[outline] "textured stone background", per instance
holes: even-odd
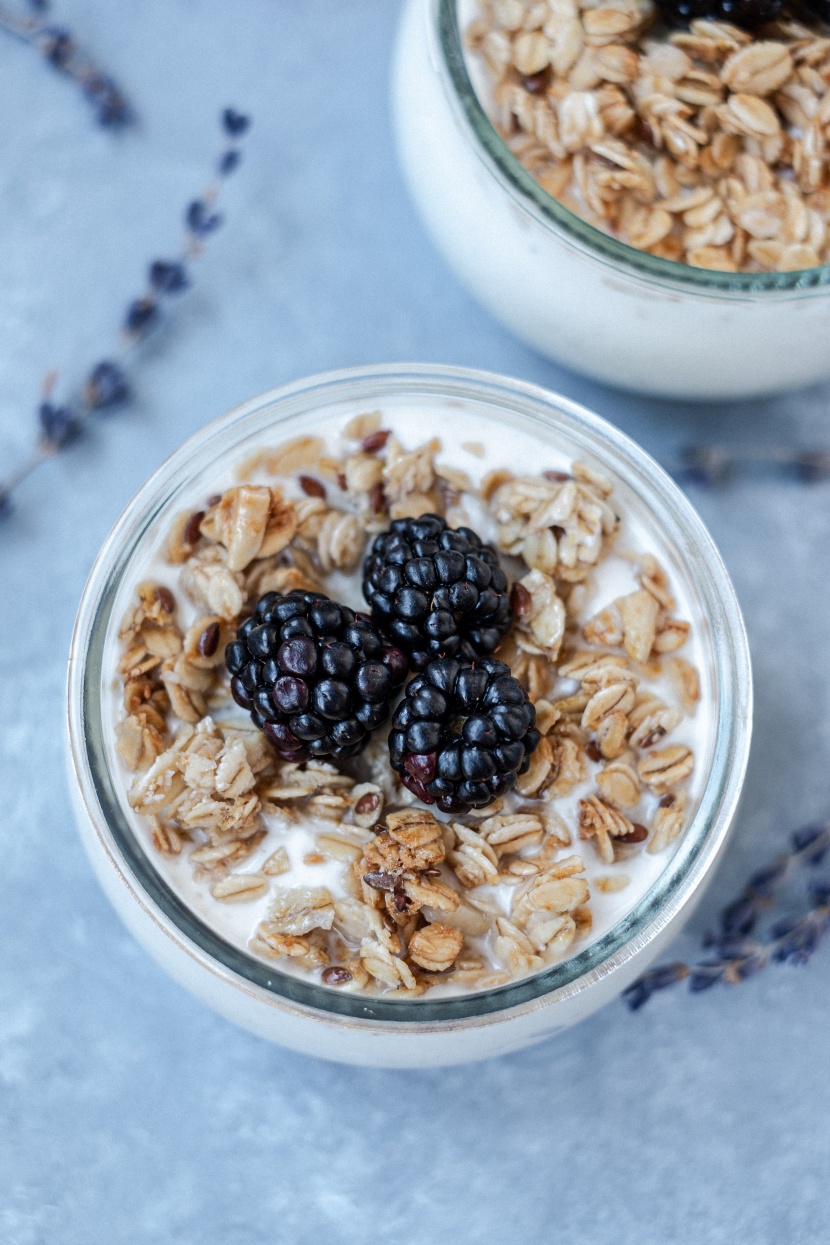
[[[830,441],[828,388],[752,404],[700,409],[621,396],[547,364],[511,340],[469,301],[433,253],[410,208],[394,161],[387,111],[387,72],[398,5],[384,0],[141,0],[55,0],[58,12],[124,84],[142,117],[140,127],[115,139],[92,126],[85,104],[26,48],[0,36],[0,465],[10,467],[28,447],[39,377],[53,365],[70,381],[109,349],[113,327],[148,258],[175,250],[180,207],[200,185],[215,148],[215,114],[230,101],[256,116],[243,167],[227,195],[227,223],[140,373],[138,401],[25,486],[16,518],[0,532],[0,730],[5,808],[0,825],[0,1237],[4,1245],[253,1245],[380,1240],[648,1245],[828,1240],[830,955],[825,949],[806,970],[775,969],[733,991],[668,992],[635,1017],[615,1003],[577,1030],[531,1051],[479,1066],[414,1074],[341,1069],[272,1048],[216,1018],[163,976],[120,926],[93,880],[74,831],[62,771],[63,670],[75,607],[94,554],[123,504],[165,455],[206,420],[276,383],[329,367],[385,360],[424,360],[483,366],[542,382],[592,406],[662,457],[690,439],[803,444]],[[830,667],[827,581],[830,489],[759,480],[695,498],[723,551],[747,614],[757,682],[756,738],[742,815],[722,870],[678,952],[685,955],[750,869],[776,852],[787,829],[827,812]]]

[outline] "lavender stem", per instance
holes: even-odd
[[[226,143],[218,159],[215,176],[200,196],[186,206],[183,244],[179,256],[173,259],[156,259],[148,266],[146,289],[127,306],[122,325],[121,342],[113,357],[99,361],[90,371],[80,389],[72,398],[61,404],[53,400],[54,374],[46,377],[38,410],[39,436],[31,455],[4,481],[0,481],[0,518],[11,514],[11,495],[46,459],[55,456],[84,434],[88,421],[93,414],[112,410],[130,399],[131,386],[124,363],[135,349],[159,323],[165,302],[189,289],[191,282],[190,267],[203,254],[205,238],[222,224],[222,219],[214,209],[224,181],[238,166],[241,156],[239,142],[250,126],[249,118],[228,107],[220,119]]]
[[[667,465],[669,471],[680,483],[710,488],[724,485],[735,477],[763,468],[771,469],[775,474],[806,484],[814,484],[830,479],[830,450],[817,447],[802,448],[785,446],[757,447],[733,447],[702,443],[683,447],[677,461]]]
[[[799,914],[779,919],[772,924],[766,942],[749,937],[764,914],[772,907],[784,884],[800,866],[819,867],[830,853],[830,824],[829,820],[810,824],[792,833],[790,848],[769,865],[752,873],[740,894],[721,911],[719,932],[705,935],[704,946],[710,949],[712,958],[693,964],[677,961],[650,969],[624,991],[623,998],[632,1010],[638,1010],[657,992],[686,979],[693,994],[717,984],[739,984],[773,963],[806,964],[830,930],[830,878],[813,880],[808,889],[808,909]]]
[[[40,17],[17,15],[4,5],[0,5],[0,29],[31,46],[56,70],[77,83],[85,97],[95,110],[96,119],[101,126],[112,129],[124,126],[132,120],[132,112],[123,93],[111,77],[101,69],[80,47],[67,29],[46,23]]]

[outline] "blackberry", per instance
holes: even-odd
[[[231,693],[238,704],[248,711],[283,761],[304,761],[311,757],[344,759],[360,752],[374,729],[390,717],[390,699],[408,674],[407,656],[385,642],[367,615],[355,612],[320,593],[293,591],[288,594],[268,593],[259,600],[253,615],[239,627],[236,640],[225,648],[225,663],[231,675]]]
[[[491,657],[484,657],[471,662],[442,657],[429,662],[421,674],[412,679],[394,715],[389,740],[390,761],[404,785],[426,804],[436,804],[443,812],[461,814],[490,803],[513,786],[518,775],[525,772],[541,735],[535,728],[535,709],[518,681],[511,676],[509,666]]]
[[[363,591],[375,621],[390,641],[409,654],[411,667],[419,671],[434,657],[445,656],[470,659],[493,652],[510,624],[510,609],[506,578],[493,548],[485,543],[469,528],[450,529],[444,519],[428,513],[420,517],[395,520],[388,531],[376,537],[364,564]]]
[[[799,0],[793,6],[795,16],[805,21],[812,19],[826,24],[830,23],[830,0]]]
[[[728,22],[743,28],[753,29],[777,20],[784,15],[787,5],[786,0],[657,0],[658,6],[666,20],[676,24],[687,24],[696,19],[705,19]]]

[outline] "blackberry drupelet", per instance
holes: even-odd
[[[390,761],[404,785],[426,804],[436,804],[443,812],[461,814],[487,805],[510,789],[518,776],[526,771],[540,737],[535,727],[535,708],[506,664],[487,656],[469,662],[446,657],[433,660],[410,682],[394,715],[389,739]]]
[[[388,531],[376,537],[364,564],[363,591],[377,625],[390,641],[409,654],[411,667],[420,670],[434,657],[448,656],[470,659],[493,652],[510,624],[510,610],[507,580],[493,548],[483,543],[477,534],[466,526],[453,531],[443,518],[428,513],[420,517],[395,520]]]
[[[294,591],[286,595],[270,592],[259,600],[254,614],[239,627],[236,640],[225,648],[225,663],[231,675],[231,693],[238,704],[247,710],[283,760],[300,762],[311,757],[344,759],[358,753],[366,744],[372,731],[389,717],[391,697],[406,677],[408,670],[406,655],[386,643],[367,615],[359,614],[319,593]]]
[[[667,21],[677,24],[687,24],[696,19],[704,19],[726,22],[748,29],[757,28],[783,17],[788,6],[785,0],[657,0],[658,7]]]

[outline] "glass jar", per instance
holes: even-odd
[[[291,384],[245,404],[201,430],[166,461],[134,497],[107,538],[84,590],[72,642],[68,681],[69,774],[73,800],[84,844],[104,889],[132,933],[175,979],[226,1017],[260,1035],[299,1050],[342,1061],[381,1066],[414,1066],[460,1062],[501,1054],[546,1037],[587,1016],[630,984],[665,947],[698,901],[730,829],[744,776],[751,730],[751,675],[745,631],[732,585],[708,533],[686,498],[648,455],[609,424],[575,404],[535,386],[479,372],[422,365],[388,366],[329,373]],[[126,786],[112,749],[112,649],[123,606],[149,549],[159,548],[174,516],[213,486],[220,472],[252,451],[302,433],[322,433],[360,411],[391,408],[397,401],[440,414],[447,428],[458,410],[474,416],[485,437],[531,436],[544,458],[546,448],[582,459],[611,478],[627,515],[644,517],[661,535],[668,572],[687,598],[701,649],[701,676],[712,715],[707,745],[698,761],[700,799],[686,834],[650,889],[609,931],[565,960],[537,974],[485,992],[408,1000],[347,994],[285,972],[229,944],[179,898],[142,846],[127,804]]]
[[[548,194],[513,156],[492,125],[472,86],[463,50],[458,0],[408,0],[399,30],[393,86],[394,113],[400,158],[416,205],[437,246],[461,280],[502,324],[542,353],[594,378],[633,390],[695,400],[755,396],[812,383],[830,377],[830,265],[797,272],[762,274],[713,272],[658,258],[614,239],[583,220]]]

